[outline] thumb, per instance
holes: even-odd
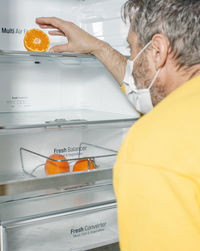
[[[69,48],[67,47],[69,47],[68,44],[64,44],[62,45],[58,45],[54,46],[51,48],[50,48],[49,52],[59,52],[57,53],[62,52],[70,52]]]

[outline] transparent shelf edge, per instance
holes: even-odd
[[[126,119],[122,119],[104,120],[96,120],[92,121],[82,120],[71,120],[64,122],[54,122],[35,124],[19,125],[15,124],[11,125],[1,125],[0,123],[0,130],[4,130],[23,129],[45,128],[54,127],[58,127],[63,128],[61,127],[76,126],[80,126],[95,125],[99,125],[117,123],[135,122],[138,119],[132,118],[128,118]]]
[[[56,60],[61,60],[59,61],[65,60],[63,61],[72,60],[79,61],[82,59],[86,60],[87,59],[92,60],[96,60],[96,57],[90,54],[84,54],[66,53],[62,53],[42,52],[34,52],[24,51],[6,50],[0,50],[0,58],[1,62],[3,59],[11,60],[12,59],[21,61],[38,61],[49,60],[47,61]]]
[[[89,172],[81,172],[65,174],[51,175],[52,177],[35,178],[31,178],[19,180],[11,181],[12,180],[0,184],[0,198],[4,196],[12,196],[32,192],[43,190],[54,189],[62,189],[62,191],[65,191],[71,188],[76,188],[81,187],[84,185],[86,186],[90,184],[94,184],[95,182],[102,181],[112,180],[112,169],[108,168],[109,169],[106,168],[99,170],[93,170]]]

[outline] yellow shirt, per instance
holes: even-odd
[[[200,75],[184,84],[169,95],[150,112],[137,121],[132,127],[128,133],[121,147],[114,169],[114,185],[118,206],[118,219],[121,251],[200,251]]]

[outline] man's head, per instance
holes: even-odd
[[[153,77],[158,69],[161,69],[159,76],[155,83],[151,89],[152,100],[154,105],[163,99],[167,95],[186,81],[194,76],[200,74],[200,0],[130,0],[125,3],[123,10],[124,10],[124,19],[130,18],[131,24],[128,39],[131,51],[131,59],[133,59],[142,48],[150,41],[152,42],[148,49],[144,51],[140,57],[136,61],[134,67],[134,75],[139,89],[140,88],[147,88]]]

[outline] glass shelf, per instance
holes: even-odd
[[[76,110],[46,111],[26,112],[0,113],[0,129],[10,129],[37,128],[46,127],[76,125],[99,124],[105,124],[113,122],[113,123],[122,122],[130,122],[132,123],[136,121],[136,119],[130,116],[114,113],[105,112],[93,110],[81,109]]]
[[[45,61],[59,61],[63,63],[67,63],[68,61],[71,65],[72,62],[77,63],[83,61],[97,61],[95,56],[94,56],[90,54],[82,54],[64,53],[60,53],[40,52],[31,52],[23,51],[5,50],[0,50],[0,63],[10,62],[16,62],[31,61],[35,63],[39,63]]]

